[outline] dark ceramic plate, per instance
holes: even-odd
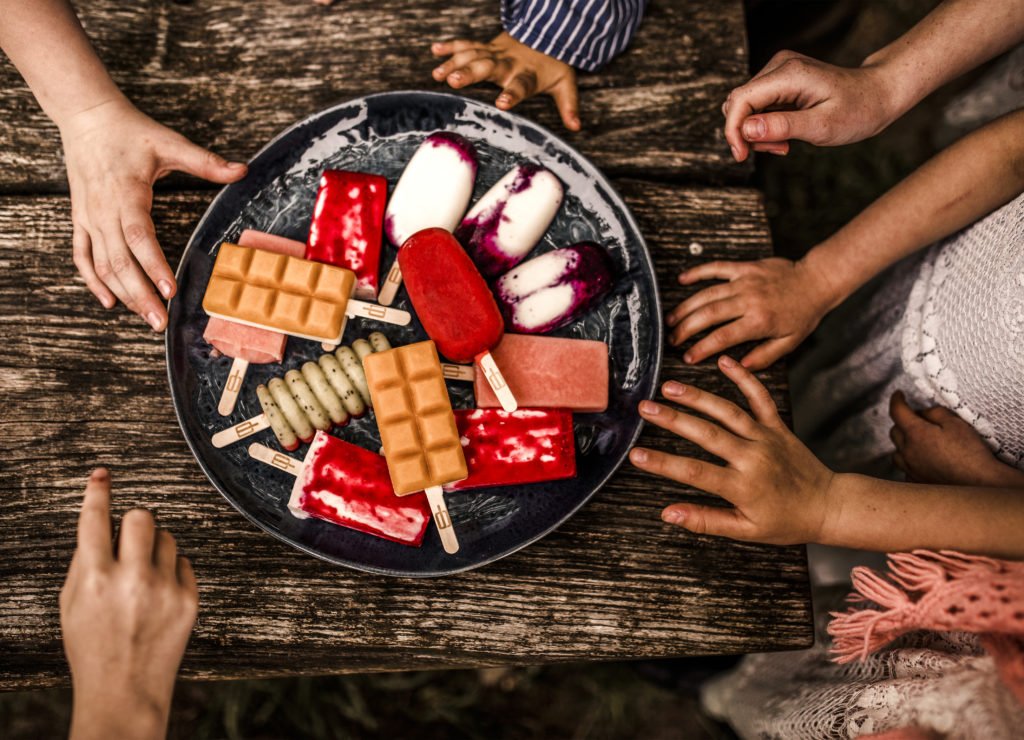
[[[637,226],[617,193],[592,164],[547,130],[515,115],[458,96],[419,92],[398,92],[365,97],[316,114],[280,134],[251,161],[247,178],[220,191],[193,234],[177,271],[178,295],[170,303],[166,345],[171,393],[182,431],[205,474],[230,503],[260,528],[304,551],[328,561],[366,571],[401,576],[437,576],[475,568],[509,554],[539,539],[563,523],[597,491],[619,467],[639,432],[638,400],[651,397],[658,374],[662,337],[660,308],[651,260]],[[619,270],[615,290],[601,306],[556,335],[603,340],[610,345],[611,371],[610,405],[606,413],[575,416],[579,473],[573,480],[445,494],[462,549],[454,557],[444,553],[435,528],[431,527],[421,548],[412,548],[316,520],[296,520],[286,509],[293,478],[248,457],[246,447],[253,440],[278,448],[270,430],[222,450],[209,442],[212,433],[260,413],[254,386],[322,354],[316,343],[290,338],[284,365],[252,365],[234,414],[226,420],[215,411],[231,360],[212,356],[202,337],[207,318],[200,305],[218,244],[236,239],[245,227],[305,241],[321,170],[335,168],[380,173],[394,186],[404,166],[425,136],[440,129],[457,132],[473,141],[481,158],[474,201],[519,160],[536,160],[552,170],[565,184],[566,200],[536,253],[588,239],[606,246]],[[416,319],[402,329],[366,320],[350,320],[344,344],[379,329],[396,345],[427,338]],[[379,450],[379,437],[372,413],[333,433],[369,449]],[[471,385],[450,382],[449,386],[455,407],[473,407]],[[382,270],[394,260],[395,249],[385,247]],[[394,306],[410,310],[404,288]],[[292,455],[301,459],[305,445]]]

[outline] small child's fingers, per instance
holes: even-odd
[[[195,596],[198,594],[197,584],[192,564],[186,556],[179,555],[176,560],[176,572],[178,581],[185,589],[189,593]]]
[[[110,246],[115,238],[122,238],[119,223],[116,227],[98,228],[93,228],[90,234],[93,248],[93,260],[95,271],[98,277],[118,299],[123,304],[134,313],[138,313],[136,303],[132,295],[123,284],[120,278],[124,265],[113,258]]]
[[[899,427],[894,425],[890,430],[889,436],[897,450],[902,450],[906,444],[906,433]]]
[[[896,391],[892,396],[890,400],[890,416],[896,425],[906,430],[912,429],[917,426],[925,422],[909,405],[906,401],[904,394],[900,391]]]
[[[763,370],[793,349],[794,341],[788,337],[766,340],[760,344],[748,353],[740,362],[743,366],[753,371]]]
[[[86,486],[81,510],[78,521],[76,559],[99,564],[113,559],[112,532],[110,518],[110,502],[111,492],[109,472],[104,468],[97,468],[92,472]]]
[[[225,184],[237,181],[247,174],[247,166],[240,162],[230,162],[217,154],[194,144],[183,136],[174,135],[166,151],[161,153],[161,157],[169,167],[215,183]]]
[[[719,358],[719,366],[723,373],[733,381],[744,395],[756,420],[767,426],[777,426],[782,423],[775,403],[766,387],[749,371],[729,356],[724,355]]]
[[[525,99],[533,95],[536,89],[536,76],[531,72],[519,72],[506,82],[496,101],[497,107],[504,110],[510,109]]]
[[[87,287],[106,309],[112,308],[116,305],[117,299],[107,286],[97,276],[93,263],[91,238],[86,230],[76,223],[73,227],[72,245],[73,253],[73,261],[83,278]]]
[[[177,558],[177,547],[175,539],[169,532],[163,529],[157,528],[154,547],[153,560],[155,567],[167,577],[176,578]]]
[[[739,261],[729,261],[717,260],[698,265],[685,271],[678,276],[678,282],[683,285],[714,279],[731,281],[739,277],[743,274],[746,263]]]
[[[458,69],[448,77],[449,84],[454,88],[460,88],[486,80],[489,78],[495,67],[495,63],[492,58],[485,56],[481,56],[471,61],[466,65]]]
[[[644,448],[637,447],[630,450],[629,457],[632,464],[642,470],[673,480],[686,486],[717,494],[728,500],[735,487],[739,474],[735,471],[703,461]]]
[[[679,346],[700,332],[742,317],[747,306],[739,297],[731,296],[721,300],[709,302],[701,306],[681,319],[672,332],[671,341],[673,346]],[[692,350],[686,354],[694,359],[687,358],[687,362],[698,361],[712,352],[696,352]],[[704,345],[719,346],[713,342]]]
[[[697,445],[708,452],[728,462],[739,452],[741,445],[740,439],[713,423],[670,408],[652,401],[642,401],[639,405],[640,415],[647,421]]]
[[[943,428],[962,420],[956,413],[945,407],[939,406],[935,406],[921,412],[921,416],[928,421]]]
[[[122,562],[144,570],[152,567],[154,556],[154,545],[156,538],[156,532],[155,519],[150,511],[140,508],[135,508],[128,511],[122,518],[120,529],[118,547],[118,560]]]
[[[564,126],[571,131],[579,131],[581,127],[578,109],[578,92],[574,74],[559,81],[550,91],[560,115]]]
[[[483,48],[483,44],[466,39],[455,39],[455,40],[436,42],[431,45],[431,51],[434,56],[448,56],[460,52],[476,48],[477,49]]]
[[[666,323],[672,328],[686,317],[707,304],[730,298],[734,291],[734,287],[729,283],[722,283],[701,290],[676,306],[666,317]],[[681,273],[679,277],[680,281],[686,273]]]
[[[752,149],[757,152],[764,152],[780,156],[784,156],[788,155],[790,148],[789,141],[784,142],[758,143],[752,145]]]
[[[157,288],[165,300],[171,298],[175,291],[175,278],[158,242],[150,213],[152,197],[151,191],[143,185],[145,192],[137,192],[124,196],[122,202],[121,221],[125,242],[148,277]]]
[[[162,331],[166,321],[166,310],[156,294],[153,286],[126,244],[120,221],[116,220],[116,224],[103,229],[103,234],[109,262],[109,268],[127,294],[127,300],[122,297],[129,309],[144,318],[154,331]]]
[[[453,84],[452,76],[456,71],[465,66],[470,62],[482,55],[482,52],[475,50],[469,50],[455,53],[447,60],[434,69],[432,73],[434,78],[439,81],[447,80],[449,84]]]
[[[758,427],[750,415],[736,404],[715,394],[703,390],[694,386],[681,383],[677,381],[669,381],[662,385],[662,392],[666,398],[680,405],[685,406],[716,421],[735,435],[747,439],[754,439],[758,437]]]
[[[743,317],[739,317],[735,320],[729,321],[725,319],[722,326],[716,328],[686,351],[683,356],[683,360],[688,364],[696,364],[714,355],[725,351],[741,343],[763,338],[763,332],[757,330],[757,327]]]
[[[662,512],[663,521],[680,527],[696,534],[725,537],[738,540],[749,539],[752,535],[750,523],[737,508],[729,507],[719,507],[685,503],[669,505]]]

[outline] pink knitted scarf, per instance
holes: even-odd
[[[879,608],[850,609],[847,613],[834,612],[828,631],[833,638],[834,660],[839,663],[862,659],[906,633],[916,630],[953,631],[978,633],[987,652],[993,656],[1001,678],[1019,700],[1024,703],[1024,564],[946,551],[917,550],[912,553],[889,554],[888,579],[866,567],[857,567],[851,572],[855,592],[848,597],[853,602],[874,602]]]

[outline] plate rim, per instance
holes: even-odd
[[[170,322],[164,333],[164,357],[167,381],[178,426],[194,459],[208,480],[227,502],[248,521],[274,539],[322,561],[359,572],[393,577],[418,579],[444,577],[472,571],[511,556],[554,532],[576,515],[620,470],[628,460],[628,449],[633,447],[647,424],[638,413],[639,423],[628,442],[626,456],[588,493],[555,524],[505,551],[478,562],[442,570],[412,572],[354,562],[326,554],[273,530],[233,500],[215,478],[199,454],[195,444],[186,432],[182,412],[183,400],[176,391],[172,375]],[[525,123],[535,128],[573,154],[596,173],[600,181],[623,206],[622,211],[626,223],[638,237],[643,257],[652,276],[655,317],[653,346],[658,348],[653,366],[653,392],[659,382],[663,358],[664,330],[662,319],[663,312],[655,264],[646,240],[625,200],[610,180],[589,158],[545,126],[512,111],[503,111],[478,100],[453,93],[407,89],[375,93],[347,100],[312,113],[282,130],[247,160],[250,164],[295,130],[315,119],[343,108],[361,104],[376,98],[414,96],[453,99],[460,102],[494,109],[519,125]],[[219,190],[194,228],[184,249],[175,272],[176,285],[180,283],[180,277],[194,244],[196,236],[233,183],[228,183]],[[177,290],[168,303],[167,311],[170,318],[172,304],[178,297]]]

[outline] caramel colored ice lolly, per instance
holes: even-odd
[[[383,352],[371,354],[364,358],[364,368],[395,494],[401,496],[425,490],[446,553],[458,552],[458,544],[443,496],[442,486],[467,477],[467,467],[436,347],[432,341],[424,341]]]

